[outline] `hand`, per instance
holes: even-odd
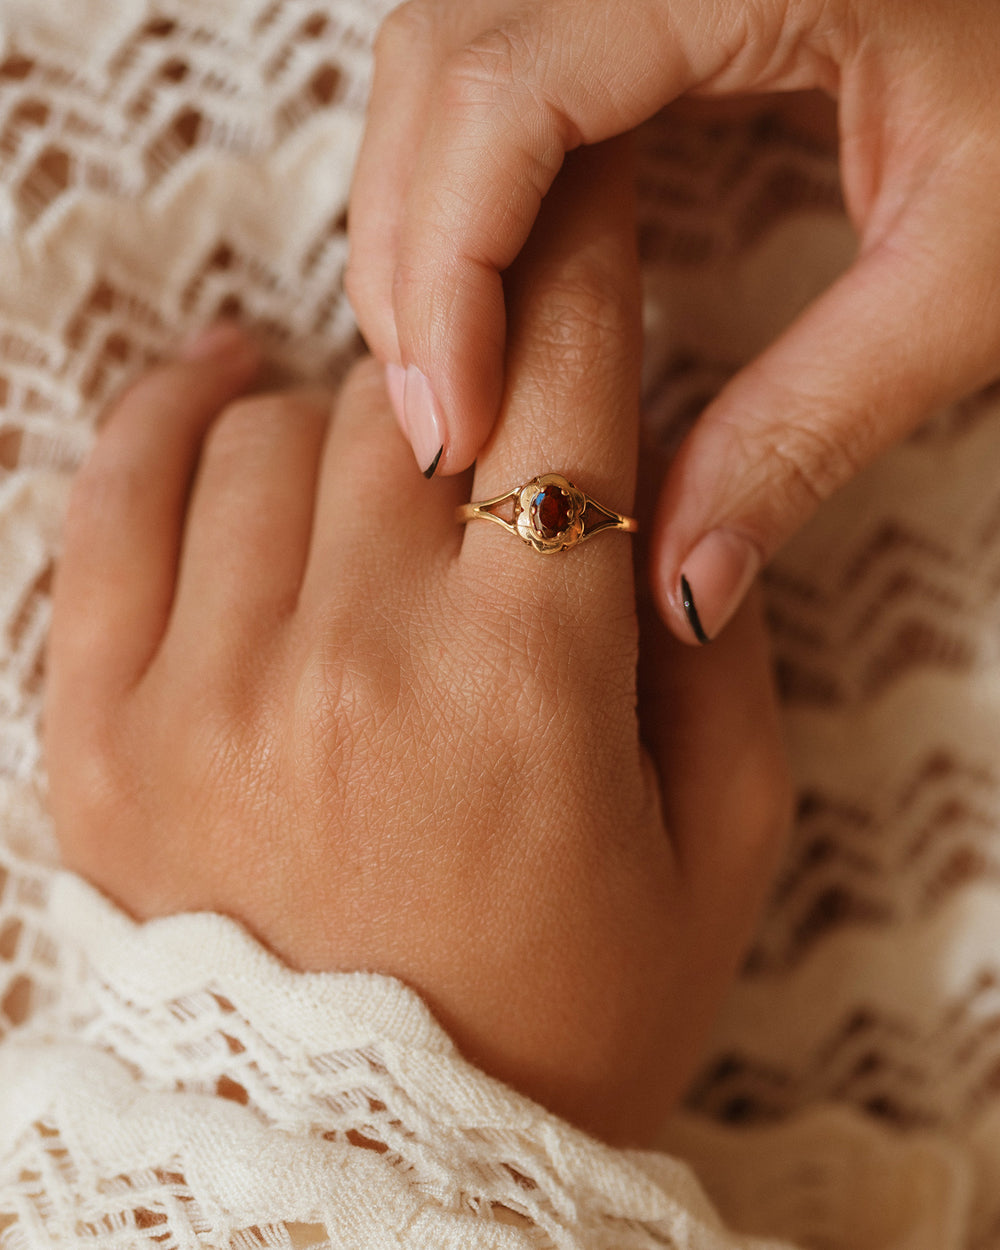
[[[369,119],[352,197],[349,289],[364,335],[393,378],[395,393],[422,469],[441,446],[439,472],[459,472],[473,460],[492,426],[503,389],[504,302],[500,274],[519,253],[566,150],[625,132],[686,91],[715,96],[821,87],[839,98],[842,182],[861,248],[855,264],[710,405],[688,438],[663,487],[653,546],[652,577],[661,612],[678,637],[692,640],[698,617],[684,612],[684,574],[706,635],[715,636],[735,610],[757,570],[831,492],[938,406],[980,386],[1000,372],[1000,240],[997,82],[1000,78],[1000,13],[993,0],[629,0],[413,0],[388,17],[378,41]]]
[[[297,969],[382,971],[415,987],[470,1059],[569,1118],[615,1141],[643,1140],[684,1085],[713,1012],[739,961],[784,839],[788,794],[759,615],[746,610],[718,649],[702,653],[646,639],[647,755],[636,717],[637,630],[630,537],[612,532],[561,555],[541,556],[487,522],[456,525],[454,508],[469,497],[469,479],[421,482],[386,400],[381,369],[369,361],[354,371],[336,403],[311,392],[236,398],[253,374],[246,344],[224,331],[212,354],[167,363],[135,384],[115,406],[75,487],[55,594],[46,721],[52,807],[64,859],[140,918],[199,908],[230,914]],[[486,498],[556,465],[601,501],[627,510],[634,493],[638,340],[634,246],[618,205],[629,175],[619,153],[595,149],[568,168],[511,287],[510,387],[495,434],[476,467],[471,498]]]

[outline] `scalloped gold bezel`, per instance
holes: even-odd
[[[586,506],[586,496],[560,473],[547,473],[534,478],[520,489],[515,504],[514,522],[518,536],[538,551],[545,554],[566,550],[576,544],[583,536],[583,516]],[[545,537],[538,527],[535,503],[538,496],[548,486],[556,486],[568,499],[569,503],[567,524],[559,533],[550,537]]]
[[[616,530],[634,534],[639,527],[636,520],[606,508],[588,496],[560,473],[553,472],[535,476],[528,483],[492,498],[460,505],[456,510],[456,520],[463,523],[476,519],[486,520],[503,527],[541,554],[551,554],[569,549],[605,530]],[[569,500],[567,525],[556,535],[547,538],[536,523],[533,505],[540,491],[550,485],[556,486]]]

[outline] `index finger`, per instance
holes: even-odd
[[[634,501],[637,454],[641,328],[630,144],[617,140],[573,153],[549,194],[529,243],[510,272],[507,289],[510,311],[505,393],[496,427],[476,466],[472,500],[489,499],[527,483],[538,474],[559,473],[603,507],[627,515]],[[478,520],[470,523],[462,558],[495,560],[499,541],[507,544],[505,563],[524,568],[531,581],[537,579],[539,554],[527,545]],[[600,536],[585,549],[592,564],[599,547],[619,561],[629,548],[624,538],[614,533]],[[576,560],[580,553],[570,550],[544,557],[554,561]]]
[[[505,334],[502,274],[520,253],[568,151],[626,133],[684,91],[731,65],[750,29],[752,46],[770,47],[788,5],[748,6],[735,0],[686,0],[666,6],[661,0],[608,4],[603,0],[548,0],[543,5],[508,2],[480,32],[446,58],[432,79],[423,114],[423,136],[401,200],[388,208],[396,227],[388,245],[393,257],[392,302],[400,363],[421,379],[404,396],[405,421],[423,467],[432,444],[442,447],[437,473],[448,474],[467,469],[484,443],[499,407]],[[757,55],[741,68],[745,77],[771,60]],[[435,8],[426,0],[417,9]]]

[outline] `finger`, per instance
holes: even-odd
[[[402,203],[415,163],[424,126],[427,98],[436,66],[436,29],[430,11],[404,4],[392,12],[380,29],[374,48],[374,68],[364,134],[352,180],[349,209],[350,256],[345,277],[345,289],[370,351],[383,362],[400,360],[392,307],[392,277]]]
[[[626,6],[554,0],[546,5],[514,6],[505,18],[454,53],[435,77],[421,148],[407,192],[395,258],[392,296],[400,364],[406,368],[405,424],[421,462],[433,447],[441,448],[438,472],[453,473],[470,465],[491,428],[501,399],[505,332],[501,273],[519,253],[567,150],[626,132],[695,84],[712,91],[823,85],[830,61],[803,51],[819,3],[746,5],[735,0],[664,6],[661,0],[634,0]]]
[[[164,650],[173,645],[189,648],[194,637],[204,649],[210,639],[228,649],[238,637],[249,635],[257,642],[268,628],[286,619],[296,606],[311,535],[318,466],[333,399],[320,389],[245,397],[226,408],[207,433],[187,515],[176,598]]]
[[[902,225],[886,244],[861,257],[767,352],[735,378],[699,420],[682,447],[665,482],[655,530],[654,582],[661,612],[679,638],[702,641],[717,636],[736,609],[757,571],[833,492],[925,418],[928,413],[994,378],[1000,369],[1000,296],[992,276],[1000,253],[1000,234],[991,211],[984,215],[993,237],[946,243],[955,199],[948,199],[942,211]]]
[[[175,361],[154,370],[130,387],[111,409],[92,454],[75,481],[65,528],[63,552],[55,587],[50,652],[50,694],[65,680],[78,694],[84,682],[127,687],[139,679],[162,638],[173,599],[185,505],[204,433],[221,408],[249,385],[259,364],[259,351],[235,326],[223,325],[208,332]]]
[[[510,275],[511,332],[507,360],[507,390],[498,423],[476,466],[473,499],[490,499],[551,471],[559,472],[601,505],[624,514],[631,509],[635,488],[640,339],[638,271],[631,186],[631,151],[623,140],[574,153],[551,191],[528,246]],[[500,551],[514,591],[536,584],[540,573],[549,579],[559,571],[577,581],[580,558],[593,570],[602,564],[632,576],[628,540],[616,533],[595,538],[584,556],[572,551],[540,558],[535,551],[486,522],[474,520],[467,527],[462,557],[470,566],[493,570]]]
[[[371,587],[373,566],[386,569],[385,583],[397,600],[406,594],[401,585],[427,584],[430,564],[451,561],[458,551],[462,533],[454,521],[455,509],[468,485],[460,479],[427,485],[414,470],[412,453],[393,416],[381,366],[369,358],[353,368],[339,395],[320,466],[311,548],[300,600],[306,609],[321,607],[352,585],[356,573],[362,585]]]
[[[779,862],[791,825],[791,789],[759,595],[754,591],[716,645],[706,650],[692,650],[671,636],[649,603],[641,613],[641,649],[639,673],[639,709],[641,730],[660,777],[665,822],[677,850],[678,866],[695,920],[700,912],[723,919],[729,928],[742,927],[747,937]],[[722,760],[726,771],[726,785],[718,785]]]
[[[389,392],[399,424],[405,433],[405,375],[402,371],[392,301],[393,281],[404,202],[423,136],[433,81],[447,55],[485,25],[490,25],[503,7],[503,0],[467,0],[459,6],[404,2],[392,11],[381,26],[374,46],[374,69],[364,134],[352,181],[349,214],[350,256],[344,283],[360,328],[372,353],[388,366]],[[420,469],[425,472],[435,461],[441,444],[426,447],[426,438],[415,450]]]

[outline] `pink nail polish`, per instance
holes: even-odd
[[[389,363],[385,369],[386,388],[398,422],[404,434],[408,436],[405,413],[405,394],[406,372],[400,365]]]
[[[404,394],[404,422],[418,465],[425,477],[431,477],[436,469],[444,448],[443,424],[439,406],[426,376],[413,365],[406,368]]]
[[[718,636],[740,605],[761,566],[760,554],[749,541],[733,531],[719,529],[709,533],[698,542],[684,563],[681,574],[681,599],[691,629],[698,641],[704,644]]]

